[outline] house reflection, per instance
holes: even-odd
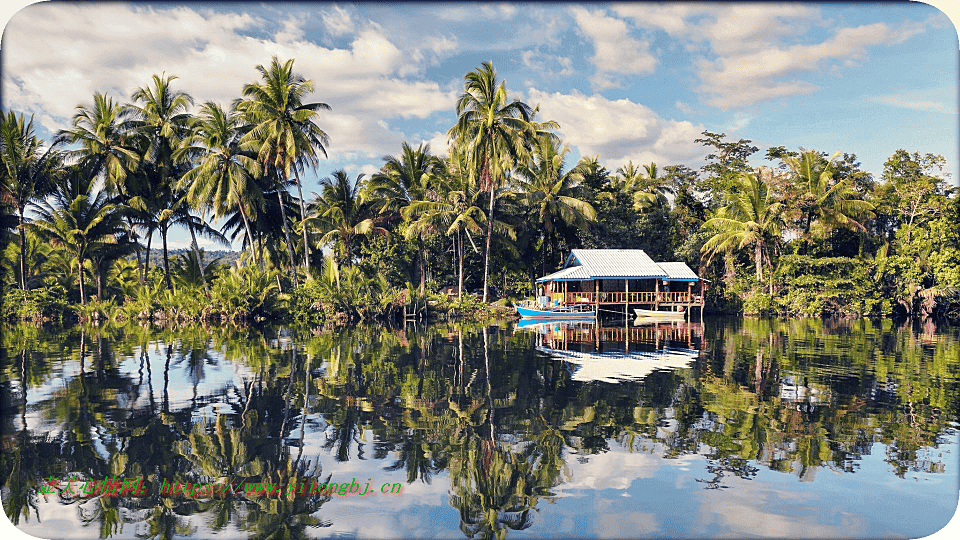
[[[568,363],[573,369],[572,379],[584,382],[588,381],[617,382],[631,380],[640,380],[656,370],[671,370],[688,367],[699,358],[699,350],[703,345],[703,324],[680,321],[653,321],[640,325],[602,326],[591,319],[578,321],[535,322],[521,321],[517,327],[536,333],[536,349],[540,352]]]

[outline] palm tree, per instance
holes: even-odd
[[[352,266],[352,252],[353,240],[357,236],[375,233],[388,234],[385,229],[376,225],[370,216],[372,209],[362,197],[363,185],[363,174],[358,175],[356,181],[351,183],[345,171],[339,169],[330,176],[321,180],[322,194],[316,196],[308,207],[308,220],[320,224],[324,233],[320,240],[320,244],[331,244],[339,240],[344,246],[344,261],[348,266]]]
[[[3,166],[0,170],[0,199],[13,206],[17,214],[20,252],[20,289],[26,290],[29,271],[26,254],[25,210],[36,200],[42,199],[49,191],[53,182],[62,170],[63,156],[57,149],[57,141],[47,149],[43,149],[43,141],[35,135],[33,127],[33,116],[27,122],[23,115],[10,111],[5,115],[0,114],[0,162]]]
[[[367,187],[370,200],[380,204],[380,213],[391,212],[398,213],[415,202],[424,200],[434,181],[442,172],[444,162],[435,156],[429,154],[429,145],[421,144],[415,151],[404,141],[400,158],[389,156],[384,157],[386,162],[378,173],[373,175]],[[426,273],[423,241],[425,232],[421,230],[416,234],[419,263],[420,285],[421,292],[425,290]]]
[[[493,232],[495,192],[514,165],[523,161],[527,143],[532,139],[535,128],[531,123],[535,110],[518,100],[508,103],[505,82],[498,83],[492,63],[484,62],[482,66],[466,74],[464,78],[464,91],[457,103],[458,122],[447,132],[449,137],[464,146],[469,163],[471,177],[479,183],[481,188],[490,193],[485,252],[484,256],[483,301],[487,302],[491,238]],[[549,123],[543,127],[553,126]]]
[[[227,113],[216,103],[208,102],[203,105],[198,115],[194,133],[187,142],[175,155],[179,158],[193,155],[197,164],[181,178],[177,188],[184,190],[187,199],[193,207],[202,211],[211,210],[215,219],[220,219],[235,211],[242,217],[247,243],[253,251],[254,236],[250,223],[251,218],[256,219],[256,209],[263,204],[263,193],[255,180],[259,172],[258,165],[253,155],[241,148],[240,140],[244,133],[239,116],[234,109]],[[262,254],[256,250],[257,262],[262,269]]]
[[[771,265],[768,245],[779,241],[784,224],[783,215],[785,208],[783,204],[777,200],[769,183],[763,179],[764,174],[769,177],[769,171],[761,171],[757,173],[741,173],[734,181],[734,192],[727,193],[728,204],[717,211],[714,216],[705,223],[703,227],[713,227],[716,232],[702,247],[702,252],[710,257],[718,253],[738,251],[753,245],[757,281],[763,283],[763,264],[765,260],[769,269]]]
[[[469,232],[482,235],[483,229],[480,225],[486,221],[486,216],[480,206],[479,198],[481,193],[476,183],[472,181],[468,172],[463,153],[454,148],[443,169],[444,173],[432,187],[424,200],[414,200],[401,211],[405,219],[411,221],[407,231],[407,235],[416,235],[420,238],[429,231],[437,231],[445,229],[444,234],[454,238],[454,249],[458,259],[458,299],[462,299],[464,284],[464,235],[469,240],[475,251],[478,251]],[[500,224],[500,228],[506,228],[505,224]]]
[[[136,104],[127,105],[127,109],[135,119],[131,124],[141,143],[141,171],[148,183],[152,185],[154,198],[148,204],[158,209],[155,213],[163,245],[164,274],[167,288],[172,290],[167,243],[168,233],[175,220],[170,219],[181,214],[182,196],[174,187],[184,172],[184,164],[175,162],[174,153],[190,133],[191,117],[187,110],[193,103],[193,98],[185,92],[172,90],[171,85],[176,76],[152,75],[152,86],[138,88],[130,97]],[[192,236],[194,232],[191,220],[182,217],[176,221],[188,226]]]
[[[564,156],[570,151],[566,144],[559,148],[550,137],[542,137],[533,148],[533,162],[520,168],[518,174],[521,197],[532,218],[542,229],[543,263],[542,270],[545,274],[548,248],[551,258],[554,252],[553,246],[557,230],[558,222],[585,230],[589,222],[596,220],[596,210],[588,203],[571,195],[587,170],[587,165],[580,163],[570,171],[563,172]]]
[[[106,190],[123,193],[124,184],[128,171],[135,169],[140,159],[131,141],[130,124],[130,111],[103,94],[95,93],[92,107],[81,105],[77,106],[77,111],[72,120],[72,128],[59,132],[58,137],[68,142],[79,145],[79,149],[69,152],[70,157],[76,157],[86,162],[87,168],[103,178]]]
[[[109,203],[103,190],[94,191],[92,180],[81,171],[74,171],[71,184],[61,183],[51,198],[38,206],[38,218],[31,224],[38,235],[49,242],[55,249],[67,252],[73,257],[73,263],[78,272],[81,304],[85,304],[84,275],[84,263],[91,254],[106,245],[121,243],[126,236],[121,219],[120,207]]]
[[[245,138],[245,142],[255,149],[266,174],[268,167],[275,167],[280,173],[280,185],[285,186],[292,170],[295,176],[299,199],[301,218],[307,216],[299,173],[305,163],[317,164],[317,149],[326,157],[325,145],[329,144],[327,135],[315,122],[319,115],[318,111],[331,109],[326,103],[303,103],[303,99],[314,90],[313,82],[293,72],[293,58],[281,64],[277,57],[273,57],[269,68],[258,65],[263,81],[245,85],[242,92],[245,99],[239,100],[236,108],[244,114],[251,127]],[[309,249],[306,227],[302,231],[304,246],[304,267],[309,272]],[[290,241],[288,225],[284,222],[286,240],[290,250],[291,265],[294,265],[294,248]]]
[[[108,194],[118,194],[123,202],[127,202],[132,194],[144,188],[128,178],[130,172],[138,171],[140,157],[132,128],[131,111],[104,94],[94,93],[92,106],[78,105],[72,121],[72,128],[58,132],[57,140],[79,145],[77,149],[67,152],[67,158],[75,158],[86,172],[101,179]],[[150,219],[139,218],[133,213],[127,213],[129,240],[136,241],[136,226],[148,227],[148,239],[146,261],[143,271],[144,276],[149,266],[149,247],[153,229],[149,228]],[[140,243],[135,243],[139,267],[140,263]]]
[[[630,161],[616,171],[616,176],[610,179],[610,188],[620,189],[629,194],[633,199],[635,210],[642,212],[652,208],[665,206],[667,202],[666,194],[674,192],[658,174],[658,169],[656,163],[652,162],[639,168]]]
[[[809,241],[811,227],[815,219],[824,230],[820,233],[827,233],[838,226],[864,232],[865,228],[862,222],[871,217],[874,206],[869,202],[856,198],[856,193],[849,178],[836,178],[838,174],[836,161],[841,152],[836,153],[828,160],[816,151],[802,149],[799,156],[784,156],[783,161],[790,170],[802,193],[800,203],[802,234],[805,241]]]

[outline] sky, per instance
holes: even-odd
[[[2,40],[2,108],[32,114],[45,139],[68,126],[78,104],[91,104],[95,91],[125,102],[156,73],[178,76],[173,88],[191,93],[197,104],[210,100],[226,105],[239,96],[243,84],[258,81],[257,64],[269,64],[272,56],[295,60],[294,69],[316,85],[310,100],[329,104],[317,122],[329,134],[328,157],[303,177],[305,195],[319,190],[317,180],[343,168],[353,177],[377,171],[386,156],[399,154],[402,143],[429,143],[433,153],[446,154],[446,132],[456,121],[455,105],[466,73],[491,60],[510,97],[539,107],[539,119],[557,121],[562,139],[571,147],[567,168],[582,156],[597,156],[611,172],[627,162],[703,167],[708,150],[695,140],[706,130],[725,134],[729,140],[749,139],[760,148],[753,165],[764,165],[763,152],[771,146],[855,153],[864,168],[879,179],[885,160],[898,149],[944,155],[952,183],[960,179],[958,148],[958,33],[948,15],[924,3],[584,3],[447,4],[403,3],[110,3],[48,2],[31,4],[10,16]],[[189,234],[180,230],[172,236],[171,247],[187,247]]]
[[[317,180],[342,167],[353,177],[378,170],[386,155],[398,155],[402,143],[429,143],[434,153],[445,154],[447,131],[456,120],[455,103],[466,73],[491,60],[511,97],[539,106],[540,118],[559,122],[561,136],[571,148],[568,167],[582,156],[597,156],[612,172],[626,162],[702,167],[707,150],[694,140],[705,130],[752,140],[760,149],[755,166],[769,146],[855,153],[864,168],[879,178],[885,161],[896,149],[944,155],[952,183],[960,180],[958,118],[958,36],[955,24],[937,8],[921,3],[753,3],[731,4],[671,3],[431,4],[365,3],[88,3],[3,0],[0,15],[5,27],[0,47],[2,108],[34,115],[41,136],[47,139],[68,126],[78,104],[90,104],[95,91],[125,102],[156,73],[176,74],[175,88],[190,93],[199,104],[212,99],[226,105],[239,95],[242,85],[259,79],[255,66],[269,63],[272,56],[295,59],[295,70],[316,84],[312,99],[331,105],[317,122],[329,134],[328,158],[303,178],[306,194],[318,190]],[[960,10],[949,0],[929,0],[960,21]],[[188,234],[179,230],[171,234],[171,248],[188,246]],[[931,538],[952,538],[960,525]]]

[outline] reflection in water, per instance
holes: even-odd
[[[958,474],[956,467],[960,346],[956,330],[893,328],[888,322],[706,321],[603,327],[583,323],[492,327],[448,324],[416,328],[361,327],[334,332],[313,329],[93,326],[52,329],[23,325],[4,326],[0,350],[2,425],[0,474],[4,511],[23,531],[54,538],[65,525],[82,537],[302,538],[322,536],[503,538],[507,536],[796,536],[798,523],[813,537],[922,536],[936,530],[953,514]],[[92,497],[42,492],[47,478],[81,480],[143,476],[152,487],[147,497]],[[321,480],[401,483],[403,494],[356,497],[289,493],[286,486],[308,478]],[[275,496],[250,496],[239,490],[221,497],[189,498],[157,490],[164,480],[187,484],[269,482],[283,486]]]
[[[593,321],[581,321],[575,322],[561,321],[522,325],[524,329],[536,332],[536,350],[555,358],[565,361],[575,366],[572,379],[579,382],[598,381],[612,383],[620,381],[637,381],[658,370],[670,370],[686,367],[697,360],[699,352],[689,347],[702,345],[703,323],[667,322],[652,322],[643,325],[607,327],[598,325]]]

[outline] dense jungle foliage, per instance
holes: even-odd
[[[557,269],[572,247],[644,249],[655,261],[682,260],[709,282],[707,311],[767,315],[960,317],[960,200],[945,176],[943,156],[898,150],[888,159],[879,178],[863,170],[853,153],[769,147],[766,166],[753,167],[758,149],[751,141],[705,130],[698,141],[708,151],[703,167],[628,163],[611,172],[596,155],[568,165],[569,148],[559,139],[556,122],[537,118],[538,108],[510,98],[489,62],[466,74],[445,156],[406,143],[372,175],[352,178],[341,169],[320,180],[321,192],[304,197],[301,174],[318,167],[330,141],[320,125],[328,103],[306,102],[314,86],[293,71],[293,61],[274,58],[229,106],[211,102],[197,105],[188,93],[175,89],[176,77],[156,75],[124,104],[102,93],[77,108],[70,127],[48,142],[37,137],[32,118],[7,110],[0,121],[0,233],[4,246],[0,259],[4,319],[357,320],[398,316],[406,305],[475,317],[496,311],[488,303],[498,297],[502,306],[532,294],[534,278]],[[239,260],[229,267],[205,258],[196,237],[243,246]],[[194,242],[191,251],[170,258],[167,237],[173,228],[188,230]],[[150,260],[157,235],[163,247],[160,262]]]

